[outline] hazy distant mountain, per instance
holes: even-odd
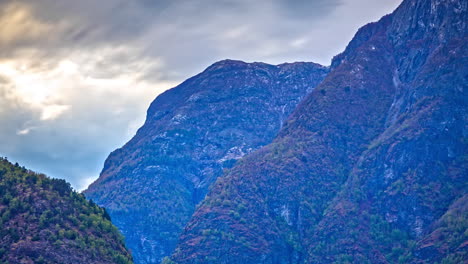
[[[209,187],[224,170],[232,167],[237,160],[257,149],[271,142],[297,104],[322,81],[329,69],[313,63],[297,63],[277,65],[270,65],[262,63],[246,63],[239,61],[226,60],[214,64],[198,75],[157,97],[148,110],[146,122],[133,139],[123,147],[111,153],[98,180],[85,191],[86,196],[108,210],[114,222],[124,233],[127,245],[131,250],[136,263],[158,263],[163,257],[171,254],[183,229],[189,220],[197,205],[204,197]]]
[[[68,183],[63,180],[51,179],[43,175],[37,174],[10,163],[6,160],[0,158],[0,263],[39,263],[74,264],[78,263],[89,264],[124,264],[133,263],[130,254],[125,248],[123,238],[115,226],[113,226],[105,210],[86,200],[83,195],[73,191]]]
[[[467,0],[405,0],[394,13],[361,28],[344,52],[334,58],[330,72],[326,78],[299,106],[288,120],[273,143],[245,157],[219,178],[186,227],[173,256],[166,263],[345,263],[466,263],[468,259],[467,215],[468,151],[468,88],[468,63]]]

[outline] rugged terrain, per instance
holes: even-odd
[[[370,263],[464,263],[468,261],[467,213],[466,209],[468,170],[468,130],[467,87],[468,59],[467,2],[460,0],[405,0],[395,12],[361,28],[343,53],[334,58],[330,72],[325,79],[299,106],[288,120],[273,143],[245,157],[218,179],[185,228],[174,254],[165,263]]]
[[[106,211],[95,204],[86,200],[83,195],[73,191],[68,183],[63,180],[48,178],[44,175],[35,173],[13,164],[2,158],[0,164],[0,263],[10,263],[39,264],[43,263],[72,264],[80,263],[87,264],[126,264],[133,263],[132,258],[125,247],[123,238],[115,226],[113,226]]]
[[[171,254],[183,229],[189,220],[197,205],[205,196],[211,184],[227,169],[231,168],[238,159],[271,142],[298,103],[320,83],[328,72],[328,68],[312,63],[297,63],[273,65],[226,60],[214,64],[198,75],[157,97],[148,109],[146,123],[127,144],[110,155],[98,180],[90,186],[85,195],[107,209],[113,220],[126,237],[126,244],[131,250],[136,263],[159,263],[163,257]]]

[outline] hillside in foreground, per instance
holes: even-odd
[[[29,264],[35,263],[39,264],[43,263],[72,264],[80,263],[87,264],[126,264],[133,263],[132,258],[124,245],[123,238],[117,229],[111,222],[107,212],[92,202],[86,200],[84,196],[72,190],[69,183],[60,179],[52,179],[28,170],[16,164],[14,165],[2,158],[0,162],[0,263],[8,263],[12,264],[21,263]]]

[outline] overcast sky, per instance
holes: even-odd
[[[227,58],[248,61],[261,61],[274,64],[297,61],[312,61],[328,66],[332,57],[342,51],[360,26],[376,20],[395,9],[402,0],[164,0],[0,0],[0,154],[33,170],[68,180],[76,189],[81,190],[97,177],[108,154],[128,141],[143,123],[147,107],[158,94],[197,73],[216,61]]]

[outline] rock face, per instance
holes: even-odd
[[[118,231],[112,224],[106,211],[95,204],[87,201],[82,194],[72,191],[70,185],[63,180],[51,179],[43,175],[34,173],[17,165],[13,165],[1,157],[0,165],[0,263],[34,263],[43,264],[47,263],[68,264],[128,264],[133,263],[132,258],[124,245],[123,238]]]
[[[323,82],[300,104],[272,143],[245,157],[218,179],[185,228],[175,252],[167,263],[267,263],[464,263],[468,258],[466,205],[468,165],[468,112],[467,105],[468,61],[467,0],[405,0],[394,13],[360,29],[343,53],[334,58],[330,72]]]
[[[327,74],[328,68],[312,63],[300,63],[284,64],[275,66],[262,63],[246,63],[238,61],[226,60],[214,64],[198,75],[159,96],[151,105],[147,113],[147,119],[134,138],[123,147],[111,153],[98,180],[90,186],[85,195],[108,210],[114,222],[122,231],[137,263],[159,263],[163,257],[171,254],[181,232],[189,220],[197,205],[204,197],[209,187],[224,170],[230,168],[241,157],[271,142],[287,118],[296,106]]]

